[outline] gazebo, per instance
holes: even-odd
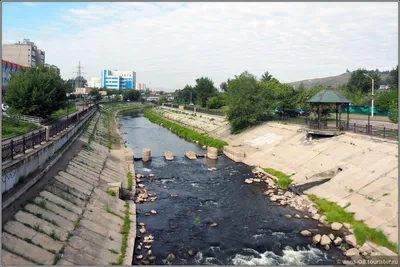
[[[339,92],[333,89],[329,85],[329,87],[321,91],[315,95],[305,102],[310,104],[312,111],[316,106],[318,115],[317,120],[310,120],[310,128],[324,129],[328,129],[328,123],[327,119],[322,120],[321,118],[322,106],[331,106],[335,105],[336,111],[336,120],[335,118],[336,125],[335,129],[344,130],[344,128],[348,129],[349,125],[349,118],[350,106],[351,102],[345,96]],[[341,120],[342,108],[347,107],[347,118],[345,126]]]

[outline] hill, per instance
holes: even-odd
[[[320,85],[325,86],[330,86],[335,87],[346,84],[349,80],[351,75],[351,72],[347,72],[349,73],[345,73],[335,76],[327,77],[323,78],[319,78],[303,80],[289,83],[288,84],[292,86],[295,86],[295,89],[299,88],[300,84],[303,83],[304,87],[307,89],[311,88],[311,87]],[[385,82],[389,75],[389,72],[379,72],[379,74],[381,78],[381,84],[385,84]]]

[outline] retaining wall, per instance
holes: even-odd
[[[9,191],[22,178],[27,176],[35,171],[45,165],[48,160],[60,150],[71,138],[79,130],[85,125],[88,120],[92,117],[96,110],[92,110],[85,118],[78,123],[49,139],[49,142],[44,142],[38,147],[26,152],[26,154],[21,154],[15,157],[15,159],[7,162],[2,165],[2,193]]]

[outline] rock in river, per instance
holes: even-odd
[[[312,219],[317,220],[321,219],[320,218],[320,215],[318,214],[314,214],[312,217]]]
[[[150,214],[156,214],[158,213],[154,210],[149,211],[152,213]]]
[[[313,234],[311,232],[307,230],[304,230],[299,233],[303,236],[310,236]]]
[[[293,217],[289,214],[285,214],[284,217],[289,218]]]
[[[338,237],[332,242],[337,246],[340,245],[342,242],[342,238]]]
[[[137,254],[136,259],[139,259],[137,260],[143,259],[143,255],[138,255]]]
[[[245,183],[250,184],[254,183],[253,182],[253,179],[249,178],[251,179],[245,179]]]
[[[326,235],[323,235],[320,241],[320,244],[323,246],[331,244],[332,240]]]
[[[343,225],[343,224],[335,222],[331,224],[331,229],[337,231],[341,229]]]
[[[322,235],[319,234],[315,235],[312,239],[312,240],[314,244],[318,244],[321,240],[321,236]]]
[[[354,247],[358,245],[357,244],[356,239],[354,235],[348,235],[344,237],[346,238],[345,239],[346,243],[347,243],[352,246]]]
[[[359,250],[356,248],[352,248],[348,250],[344,253],[345,255],[345,256],[349,257],[358,256],[359,254]]]
[[[169,254],[168,255],[166,258],[167,261],[172,262],[174,259],[175,261],[175,257],[176,258],[174,254],[171,253]]]

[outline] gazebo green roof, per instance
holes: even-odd
[[[345,104],[350,103],[352,102],[346,98],[343,94],[329,87],[314,95],[311,99],[305,101],[305,102],[312,103],[337,103],[337,104],[341,103]]]

